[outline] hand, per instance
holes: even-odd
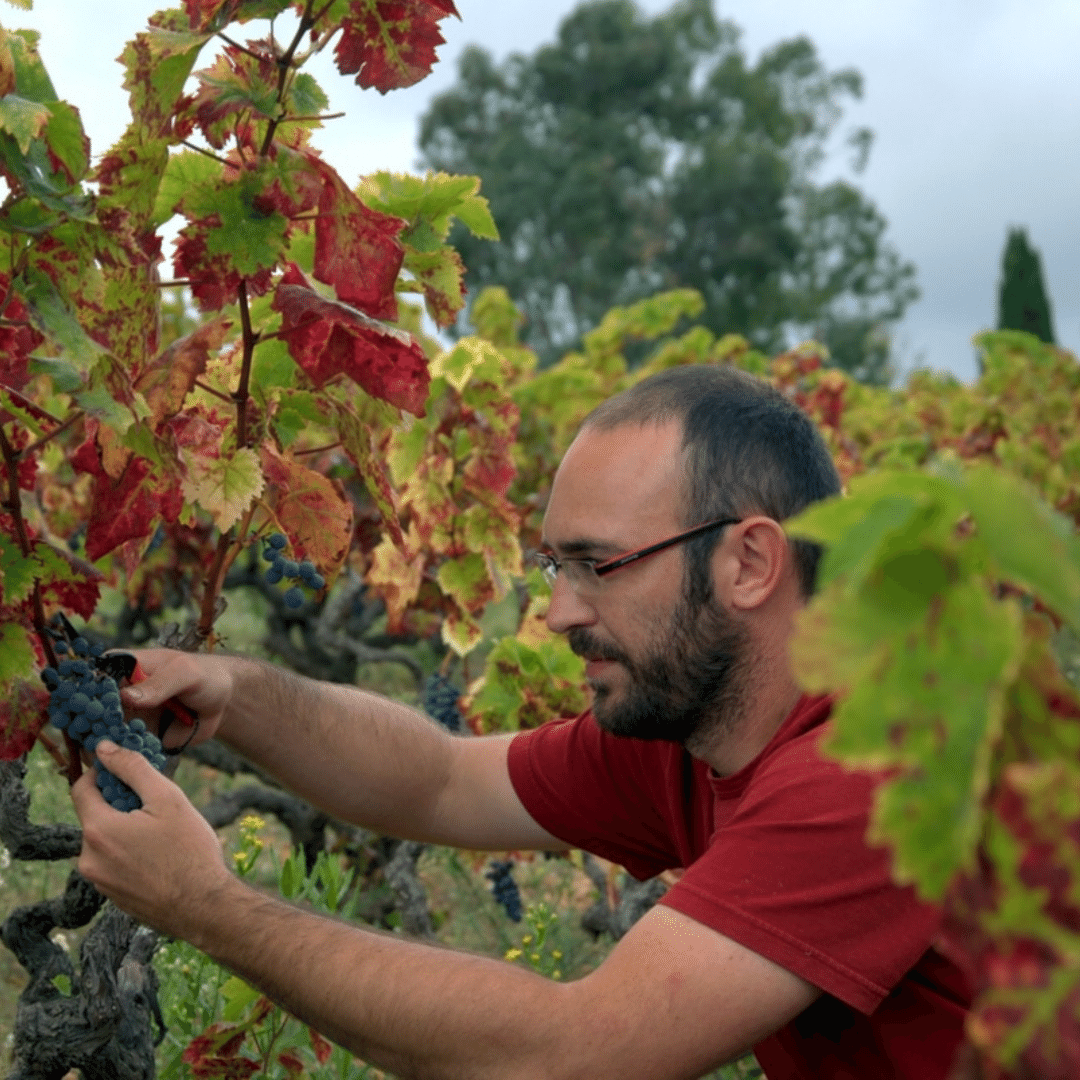
[[[71,790],[73,802],[83,828],[83,843],[77,869],[102,893],[139,921],[171,936],[189,938],[201,925],[200,913],[235,879],[225,865],[218,836],[175,784],[155,770],[140,754],[104,741],[96,751],[105,767],[138,793],[143,802],[143,809],[124,813],[108,806],[97,787],[95,770],[84,773]]]
[[[189,653],[166,649],[137,650],[135,654],[146,676],[144,681],[121,689],[121,699],[129,710],[142,717],[156,733],[159,729],[160,705],[175,696],[197,714],[200,720],[193,736],[190,728],[175,724],[171,725],[163,741],[167,749],[182,745],[190,738],[192,746],[204,742],[215,735],[220,727],[232,692],[233,684],[227,662],[221,657]]]

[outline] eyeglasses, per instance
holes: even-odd
[[[529,558],[543,573],[553,588],[561,570],[575,593],[594,591],[600,587],[602,578],[617,569],[713,529],[740,523],[741,519],[724,518],[702,524],[648,546],[598,562],[592,559],[580,558],[569,558],[559,559],[547,552],[537,551],[530,553]]]

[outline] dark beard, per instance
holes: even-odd
[[[622,701],[612,702],[607,687],[594,686],[593,715],[600,727],[614,735],[649,740],[662,740],[701,747],[736,724],[744,703],[746,677],[747,635],[745,629],[712,598],[696,610],[684,596],[666,627],[657,627],[656,644],[642,660],[636,662],[615,645],[599,642],[586,628],[574,627],[567,633],[571,650],[586,657],[618,661],[627,671],[629,679]]]

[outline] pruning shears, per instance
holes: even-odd
[[[114,679],[119,686],[126,680],[129,685],[136,685],[148,677],[134,654],[118,651],[94,655],[92,650],[85,660],[98,671]],[[192,729],[191,734],[181,747],[163,749],[166,754],[178,755],[194,735],[198,724],[198,715],[175,696],[162,703],[162,711],[158,726],[158,737],[163,740],[166,732],[175,719],[185,727]],[[62,642],[74,654],[74,644],[81,636],[62,612],[56,612],[48,629],[50,635],[58,642]]]

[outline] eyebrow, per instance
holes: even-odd
[[[619,554],[625,550],[609,541],[602,541],[595,539],[579,538],[565,541],[558,546],[558,551],[561,557],[582,557],[599,558],[609,555]],[[546,538],[542,538],[542,548],[551,551],[556,551],[555,546],[549,543]]]

